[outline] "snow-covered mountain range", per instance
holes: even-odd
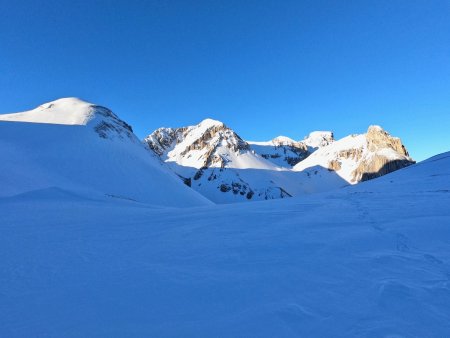
[[[349,136],[336,141],[331,131],[318,131],[310,133],[304,140],[296,141],[284,136],[280,136],[270,141],[265,142],[245,141],[233,130],[220,121],[206,119],[197,125],[179,128],[159,128],[143,140],[176,173],[191,187],[216,203],[226,203],[239,201],[271,199],[295,196],[301,194],[329,190],[381,176],[414,163],[400,139],[391,136],[379,126],[371,126],[365,134]]]
[[[83,193],[99,193],[112,198],[121,198],[164,205],[187,206],[211,203],[226,203],[285,198],[309,193],[325,191],[377,177],[414,163],[400,140],[391,136],[380,127],[371,126],[366,134],[348,136],[340,140],[335,140],[332,132],[318,131],[310,133],[304,140],[296,141],[282,135],[267,142],[246,141],[224,123],[207,118],[197,125],[179,128],[159,128],[142,141],[137,138],[130,126],[107,108],[74,98],[64,98],[44,104],[30,111],[0,115],[0,143],[2,160],[0,166],[1,195],[8,195],[52,187],[66,188]]]

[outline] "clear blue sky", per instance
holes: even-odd
[[[180,126],[194,124],[207,117],[222,120],[246,139],[257,140],[270,139],[280,134],[300,140],[311,130],[333,130],[337,137],[364,132],[369,124],[379,124],[392,133],[402,138],[413,157],[420,160],[436,153],[450,150],[450,1],[439,0],[283,1],[246,0],[172,1],[82,1],[48,0],[40,1],[0,0],[0,113],[26,110],[59,97],[74,96],[109,107],[132,125],[140,138],[160,126]]]

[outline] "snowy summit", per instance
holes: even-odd
[[[20,122],[43,123],[55,124],[76,125],[86,125],[95,115],[95,105],[74,97],[63,98],[43,104],[32,110],[18,113],[0,115],[0,121],[13,121]]]

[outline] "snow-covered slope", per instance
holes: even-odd
[[[161,128],[155,131],[144,140],[169,166],[175,172],[183,178],[187,184],[214,202],[225,203],[242,201],[281,198],[290,196],[277,181],[280,176],[279,172],[284,170],[256,153],[240,136],[221,122],[210,119],[206,119],[197,125],[180,128]]]
[[[446,153],[380,178],[332,192],[282,200],[182,209],[156,209],[130,201],[115,199],[104,201],[88,200],[61,190],[48,189],[0,199],[0,336],[12,338],[33,337],[405,337],[448,337],[450,333],[450,153]]]
[[[63,188],[83,194],[94,195],[100,194],[106,198],[117,198],[130,199],[157,205],[188,206],[203,205],[209,203],[206,199],[187,187],[172,173],[167,170],[153,153],[134,135],[130,126],[121,120],[107,108],[95,105],[73,98],[66,98],[50,102],[28,112],[0,115],[0,196],[8,196],[51,187]]]
[[[356,183],[380,176],[415,163],[410,157],[404,146],[399,139],[390,135],[379,126],[370,126],[366,134],[355,135],[351,135],[322,147],[315,151],[307,158],[296,165],[293,169],[295,171],[310,172],[319,170],[322,175],[338,175],[346,181],[352,184]]]

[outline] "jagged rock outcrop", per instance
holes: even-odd
[[[412,159],[409,158],[409,154],[399,138],[393,137],[379,126],[370,126],[366,135],[367,148],[372,154],[361,161],[358,166],[353,172],[353,181],[364,181],[382,176],[415,163]]]
[[[356,135],[351,135],[340,140],[331,142],[331,143],[318,149],[309,157],[293,168],[297,171],[304,171],[313,168],[316,172],[318,167],[326,168],[345,180],[352,184],[381,176],[415,163],[410,157],[405,147],[399,138],[392,136],[379,126],[370,126],[366,134]]]
[[[395,151],[395,152],[404,156],[409,156],[409,154],[405,147],[401,141],[399,137],[393,137],[379,126],[374,125],[369,127],[366,135],[367,143],[367,147],[369,151],[374,152],[384,149],[389,148]]]
[[[97,120],[94,129],[100,137],[105,139],[117,136],[122,139],[124,135],[130,139],[135,139],[132,127],[124,121],[117,117],[112,111],[105,107],[96,105],[92,105],[91,109],[93,110]]]
[[[153,151],[166,160],[175,159],[183,164],[199,168],[214,166],[219,167],[225,167],[228,161],[228,154],[231,153],[238,155],[242,152],[250,149],[248,143],[241,139],[236,133],[221,122],[210,119],[206,119],[196,126],[177,128],[162,128],[158,129],[143,140]],[[188,161],[184,161],[184,159],[192,159]],[[194,161],[191,157],[195,157]]]
[[[161,156],[166,150],[170,148],[173,143],[179,138],[181,138],[183,133],[187,128],[174,128],[176,129],[168,128],[159,128],[151,134],[144,139],[144,141],[149,147],[152,150],[158,155]]]

